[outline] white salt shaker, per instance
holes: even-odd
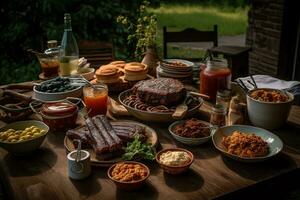
[[[88,151],[84,150],[79,150],[81,151],[75,150],[74,150],[67,155],[68,163],[68,175],[70,178],[78,180],[83,179],[89,176],[91,172],[90,159],[90,154]]]

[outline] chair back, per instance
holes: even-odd
[[[164,58],[168,58],[167,45],[169,42],[176,43],[181,42],[179,43],[192,42],[212,42],[214,46],[218,46],[218,30],[217,25],[213,25],[213,30],[209,31],[202,31],[192,28],[188,28],[182,31],[178,32],[168,32],[166,27],[164,25],[163,30],[163,56]]]
[[[92,65],[90,66],[95,68],[100,66],[101,65],[107,64],[114,60],[114,55],[113,44],[109,42],[105,42],[86,40],[80,40],[78,44],[80,57],[84,57],[88,60],[87,61]]]

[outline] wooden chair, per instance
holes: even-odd
[[[243,77],[249,75],[248,56],[250,50],[251,52],[251,48],[247,46],[220,46],[216,47],[213,47],[207,50],[212,54],[217,55],[221,54],[228,61],[228,65],[231,69],[232,73],[232,80],[234,80],[239,77]]]
[[[113,44],[109,42],[105,42],[86,40],[80,40],[78,44],[80,57],[85,57],[87,60],[91,65],[91,67],[97,68],[101,65],[107,64],[112,61],[114,60],[114,53]]]
[[[203,31],[197,30],[193,28],[188,28],[182,31],[178,32],[168,32],[166,27],[164,25],[163,30],[163,57],[165,58],[169,58],[168,56],[167,47],[167,43],[171,43],[170,42],[174,43],[199,42],[212,42],[214,47],[218,46],[218,36],[217,25],[214,25],[212,31]],[[189,58],[188,60],[194,61],[198,61],[202,59],[200,58]]]

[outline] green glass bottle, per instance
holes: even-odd
[[[70,13],[66,13],[64,16],[64,32],[63,37],[61,42],[60,53],[60,75],[63,76],[69,76],[77,73],[78,61],[79,56],[79,52],[76,40],[72,32],[71,19]]]

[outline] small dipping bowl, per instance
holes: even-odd
[[[188,120],[179,120],[181,121],[177,121],[171,124],[168,129],[172,136],[178,141],[186,145],[191,146],[196,146],[204,143],[209,141],[211,139],[212,135],[215,130],[214,126],[213,126],[208,122],[200,120],[199,121],[204,124],[207,125],[207,129],[209,129],[210,134],[208,136],[204,137],[193,138],[185,137],[181,136],[176,134],[174,130],[176,126],[182,124],[186,122]],[[205,129],[206,127],[202,127],[200,128]]]
[[[113,165],[108,169],[107,174],[110,179],[114,182],[118,189],[130,191],[132,190],[136,190],[140,188],[146,181],[150,174],[150,172],[149,168],[145,165],[139,162],[131,161],[125,161],[123,162],[119,162]],[[125,182],[117,180],[113,178],[112,173],[113,169],[115,168],[117,164],[123,164],[121,163],[130,164],[137,164],[145,168],[147,172],[147,176],[142,179],[141,179],[137,181]]]
[[[160,166],[166,173],[173,174],[173,175],[180,174],[188,170],[191,164],[193,163],[194,159],[194,155],[189,151],[185,149],[179,148],[167,148],[169,149],[164,149],[157,153],[156,156],[156,160],[157,162]],[[185,152],[189,155],[190,159],[190,161],[182,165],[176,166],[167,165],[162,163],[161,164],[160,157],[163,153],[165,153],[169,151],[181,151]]]

